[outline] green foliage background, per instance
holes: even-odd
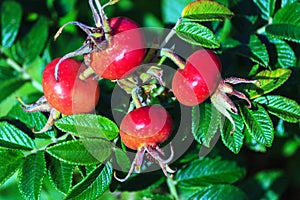
[[[156,199],[174,199],[178,194],[183,198],[195,198],[212,197],[218,192],[228,195],[228,198],[269,199],[295,199],[299,198],[300,172],[299,168],[300,160],[300,111],[299,107],[300,97],[300,47],[300,7],[291,0],[248,1],[244,0],[218,0],[234,13],[234,17],[226,21],[201,22],[201,26],[188,21],[185,25],[177,27],[177,31],[190,37],[203,46],[215,49],[220,55],[223,65],[223,77],[235,76],[240,77],[277,77],[272,79],[262,81],[263,94],[271,92],[264,96],[251,88],[239,87],[252,99],[257,108],[255,112],[239,105],[241,115],[234,118],[238,127],[233,139],[228,139],[231,125],[227,120],[221,130],[221,138],[207,159],[197,159],[200,144],[209,144],[211,138],[199,130],[194,130],[195,141],[191,150],[174,165],[180,167],[173,180],[167,180],[157,172],[136,177],[128,182],[120,185],[114,181],[111,183],[112,170],[110,165],[102,166],[74,167],[68,158],[66,164],[57,152],[57,146],[47,149],[47,171],[37,169],[33,180],[26,176],[29,172],[23,167],[21,172],[15,173],[15,169],[22,165],[29,170],[38,163],[46,167],[44,154],[40,152],[28,156],[25,161],[20,162],[23,150],[31,149],[34,145],[41,146],[50,142],[57,130],[51,130],[33,140],[32,128],[40,129],[46,121],[46,117],[40,113],[30,114],[22,113],[15,97],[20,97],[26,102],[33,102],[42,95],[41,76],[43,69],[48,62],[78,48],[83,42],[86,36],[79,29],[69,25],[55,43],[52,38],[60,26],[67,22],[76,20],[93,26],[93,20],[87,1],[73,0],[14,0],[0,2],[1,7],[0,84],[0,134],[1,146],[0,171],[5,171],[0,178],[6,182],[0,187],[0,199],[23,199],[18,188],[29,193],[24,195],[31,199],[37,199],[39,195],[39,185],[42,184],[41,199],[62,199],[65,193],[68,198],[84,198],[84,195],[101,194],[105,192],[99,199],[116,199],[116,193],[112,194],[106,189],[121,191],[119,195],[120,199],[149,197]],[[192,1],[186,0],[157,0],[153,1],[141,0],[121,0],[120,2],[107,8],[106,12],[109,17],[118,16],[125,16],[133,19],[143,27],[173,27],[185,6]],[[105,98],[110,92],[112,86],[107,82],[102,82],[101,101],[105,106],[111,103]],[[71,117],[60,121],[56,125],[60,131],[71,132]],[[200,36],[189,30],[195,26],[202,28],[206,35]],[[112,130],[106,130],[112,139],[117,136],[118,129],[111,124]],[[103,184],[101,189],[94,191],[84,190],[89,186],[95,186]],[[59,144],[65,149],[72,148],[73,142],[63,142]],[[110,118],[109,106],[107,110],[103,109],[99,114]],[[266,124],[266,127],[258,128],[253,131],[253,123]],[[261,116],[267,116],[270,123],[259,121]],[[7,139],[12,134],[18,142],[14,143]],[[92,118],[106,124],[106,118]],[[32,180],[34,187],[25,188]],[[205,127],[205,119],[199,123],[201,127]],[[73,175],[75,180],[62,179]],[[211,104],[204,104],[200,109],[205,109]],[[2,178],[14,174],[9,180]],[[6,147],[17,149],[14,151],[7,150]],[[60,170],[48,166],[60,166]],[[57,177],[50,177],[50,173],[57,175]],[[89,159],[88,164],[93,164],[93,160]],[[74,174],[66,173],[74,169]],[[74,189],[70,190],[71,185],[76,185]],[[13,26],[5,26],[5,24],[16,24]],[[80,148],[79,153],[85,153]],[[220,177],[226,177],[221,182]],[[62,184],[56,186],[53,182]],[[206,31],[207,28],[213,32]]]

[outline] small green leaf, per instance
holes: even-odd
[[[188,198],[191,199],[203,200],[210,199],[235,199],[244,200],[248,199],[246,195],[242,190],[237,187],[231,185],[223,184],[219,184],[215,185],[211,185],[203,188],[199,188],[199,190],[191,196]]]
[[[5,1],[2,3],[1,10],[1,23],[2,45],[4,48],[8,48],[12,45],[15,40],[16,36],[17,36],[21,21],[22,13],[22,8],[19,3],[18,3],[14,1]]]
[[[19,179],[18,186],[19,184],[19,189],[24,198],[25,199],[38,200],[41,192],[42,187],[43,179],[46,173],[46,164],[44,156],[44,152],[40,151],[36,153],[28,155],[25,159],[24,164],[21,171],[19,173]]]
[[[0,146],[11,148],[24,149],[33,149],[34,147],[34,141],[25,133],[19,129],[12,125],[6,122],[0,122]]]
[[[245,123],[247,129],[248,129],[249,133],[255,140],[261,144],[266,146],[269,147],[271,146],[274,138],[274,131],[273,124],[268,114],[264,108],[260,105],[258,104],[256,108],[250,109],[244,106],[242,107],[241,105],[240,109],[244,123]]]
[[[9,117],[15,120],[19,120],[25,124],[31,129],[37,130],[41,130],[45,125],[47,121],[47,118],[42,113],[38,112],[26,113],[28,112],[23,111],[20,105],[21,104],[16,104],[7,115]],[[54,135],[54,132],[49,130],[44,134],[46,134],[51,137],[52,136]]]
[[[201,21],[224,20],[232,17],[233,17],[234,13],[229,10],[228,8],[221,4],[215,1],[207,0],[199,0],[190,3],[183,9],[182,13],[182,17],[190,20]]]
[[[295,42],[300,43],[300,14],[299,16],[300,10],[300,2],[298,1],[295,2],[284,7],[278,10],[275,15],[272,24],[266,27],[266,33],[270,35],[277,38]]]
[[[34,25],[31,29],[26,35],[23,40],[22,40],[15,45],[15,50],[19,49],[19,53],[17,53],[18,57],[23,60],[28,64],[35,60],[41,53],[44,48],[46,42],[48,38],[48,21],[45,17],[40,17],[39,19]]]
[[[260,83],[260,87],[259,87],[252,85],[248,84],[250,85],[245,86],[245,90],[248,95],[250,99],[254,99],[270,92],[276,89],[280,86],[287,81],[291,74],[291,70],[289,69],[279,68],[272,71],[266,70],[260,72],[253,77],[253,80],[258,80]]]
[[[222,43],[222,48],[228,52],[243,56],[248,58],[254,62],[255,62],[265,67],[267,67],[269,62],[269,58],[268,51],[266,47],[256,35],[242,35],[244,36],[239,36],[239,38],[233,39],[232,38],[224,40]]]
[[[295,101],[282,96],[273,95],[269,95],[267,96],[263,96],[255,99],[254,101],[260,104],[265,106],[268,112],[284,120],[285,121],[295,123],[300,121],[300,105]]]
[[[8,178],[12,176],[23,163],[23,156],[24,156],[23,152],[19,150],[5,149],[0,149],[0,164],[1,162],[0,169],[1,173],[0,174],[0,185],[2,185]]]
[[[194,107],[192,109],[192,132],[196,141],[205,146],[209,148],[211,139],[214,137],[218,129],[221,118],[221,116],[219,112],[215,109],[215,107],[210,104],[206,103],[204,103]]]
[[[76,115],[73,115],[65,117],[59,120],[55,123],[56,127],[65,132],[68,132],[73,133],[79,136],[86,137],[94,137],[105,138],[109,140],[115,139],[118,136],[119,130],[117,126],[114,122],[109,119],[102,116],[91,114],[80,114]]]
[[[254,0],[254,2],[258,7],[262,13],[261,16],[264,20],[268,21],[271,17],[272,19],[275,10],[276,0],[267,0],[269,1],[261,0]]]
[[[220,127],[221,133],[221,137],[223,142],[226,147],[230,149],[233,153],[237,154],[240,150],[243,145],[244,136],[243,134],[244,124],[242,118],[238,115],[231,114],[232,117],[235,123],[236,127],[235,131],[232,134],[231,131],[233,127],[231,122],[227,119],[226,118],[224,124],[221,124],[221,129]]]
[[[49,176],[51,181],[58,190],[66,194],[69,190],[71,188],[72,182],[72,178],[74,167],[73,165],[70,165],[64,162],[62,162],[52,157],[49,157],[48,162],[48,168]]]
[[[94,139],[88,139],[74,140],[60,143],[50,147],[46,150],[49,154],[58,159],[65,162],[70,164],[81,165],[90,165],[97,164],[104,161],[111,153],[111,145],[109,141],[102,139],[96,138],[92,138]]]
[[[95,199],[99,198],[105,191],[107,191],[112,180],[112,167],[110,163],[108,163],[104,166],[102,165],[98,167],[94,170],[86,177],[80,182],[76,185],[74,187],[66,196],[65,199],[77,199],[75,200]]]
[[[175,178],[180,186],[189,187],[201,186],[206,186],[217,183],[233,183],[235,182],[245,175],[245,170],[237,166],[236,163],[229,161],[224,161],[217,158],[212,159],[210,158],[202,158],[204,159],[199,159],[192,162],[186,165],[178,171]]]
[[[211,48],[216,48],[220,47],[220,43],[212,31],[206,27],[200,24],[193,22],[183,22],[176,26],[176,34],[183,40],[189,43],[196,45],[200,45],[204,47]]]
[[[277,54],[277,58],[279,66],[283,68],[287,68],[291,67],[296,66],[297,60],[297,58],[293,50],[290,46],[289,44],[282,40],[274,38],[269,36],[270,37],[267,37],[270,43],[275,46],[276,52]]]

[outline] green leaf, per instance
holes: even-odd
[[[221,4],[215,1],[207,0],[199,0],[190,3],[183,9],[182,13],[182,17],[190,20],[201,21],[223,20],[227,18],[231,18],[235,14],[228,9],[228,8]]]
[[[209,48],[216,48],[220,47],[220,43],[212,31],[206,27],[200,24],[193,22],[183,22],[176,26],[176,34],[183,40],[189,43],[196,45],[198,45]]]
[[[91,114],[77,114],[79,115],[74,115],[65,117],[59,120],[55,123],[56,127],[65,132],[69,132],[83,137],[94,137],[105,138],[109,140],[115,139],[118,135],[119,134],[119,130],[117,126],[114,122],[109,119],[102,116]]]
[[[162,0],[162,7],[161,5],[162,11],[162,18],[164,23],[166,24],[171,23],[175,24],[180,17],[181,17],[181,13],[184,8],[187,4],[188,3],[194,1],[192,0],[178,0],[174,1],[166,0]]]
[[[202,158],[204,159],[199,159],[192,162],[186,165],[178,171],[175,178],[180,186],[188,187],[201,186],[207,186],[212,184],[223,183],[233,183],[235,182],[245,175],[245,170],[237,166],[235,162],[227,161],[223,161],[218,158],[210,159],[212,158]]]
[[[262,13],[261,16],[264,20],[268,21],[273,15],[275,10],[276,0],[267,0],[269,1],[261,0],[254,0],[254,2],[258,7]]]
[[[37,89],[33,86],[31,82],[28,82],[22,85],[22,86],[12,93],[7,96],[6,97],[3,101],[0,102],[0,117],[6,116],[16,103],[16,97],[21,97],[30,95],[37,92]]]
[[[98,167],[94,170],[86,177],[80,182],[76,185],[74,187],[66,196],[65,199],[77,199],[75,200],[95,199],[99,198],[105,191],[107,191],[112,180],[112,167],[110,163],[108,163],[104,166],[102,165]]]
[[[228,52],[243,56],[248,58],[254,62],[259,64],[265,67],[267,67],[269,62],[269,58],[268,51],[266,47],[256,35],[242,35],[244,36],[239,36],[239,38],[233,39],[232,38],[224,40],[222,43],[222,48]]]
[[[215,185],[212,185],[199,189],[196,193],[189,197],[189,199],[205,200],[208,199],[240,199],[238,200],[248,199],[246,195],[242,190],[237,187],[231,185],[223,184],[219,184]]]
[[[8,96],[13,93],[21,87],[26,81],[22,79],[18,78],[14,78],[1,82],[0,89],[1,93],[0,94],[0,102],[2,101]]]
[[[5,1],[2,3],[1,10],[1,27],[2,41],[2,45],[4,48],[8,48],[12,45],[16,38],[20,26],[22,14],[22,9],[19,3],[18,3],[14,1]]]
[[[268,114],[264,108],[260,105],[259,104],[255,107],[257,108],[250,109],[244,106],[242,107],[241,105],[240,109],[242,117],[247,129],[248,129],[249,133],[255,140],[261,144],[266,146],[269,147],[271,146],[274,138],[274,131],[273,124]]]
[[[46,173],[46,163],[44,157],[44,152],[40,151],[36,153],[28,155],[25,159],[24,164],[20,172],[19,173],[19,179],[18,186],[19,184],[19,189],[24,199],[38,200],[41,192],[42,187],[43,179]]]
[[[295,2],[284,7],[277,11],[274,17],[272,24],[266,27],[266,33],[270,35],[277,38],[295,42],[300,43],[300,14],[299,16],[300,10],[300,2],[298,1]]]
[[[16,53],[28,64],[35,60],[41,53],[44,48],[46,42],[48,38],[48,21],[45,17],[40,17],[39,19],[34,25],[21,42],[17,43],[15,47],[16,51],[18,48],[20,52]]]
[[[12,125],[6,122],[0,122],[0,146],[11,148],[24,149],[33,149],[34,147],[34,141],[25,133],[19,129]]]
[[[252,85],[248,84],[250,85],[245,86],[245,90],[248,95],[250,99],[254,99],[270,92],[276,89],[280,86],[287,81],[291,74],[291,70],[289,69],[279,68],[272,71],[266,70],[260,72],[253,77],[253,80],[257,80],[261,83],[259,87]]]
[[[115,157],[116,161],[120,168],[120,170],[125,171],[123,172],[128,172],[128,170],[129,170],[131,166],[131,162],[129,158],[126,153],[126,152],[119,148],[114,148]]]
[[[270,43],[274,45],[276,50],[278,63],[280,67],[285,68],[296,66],[297,60],[297,58],[293,50],[289,45],[289,44],[282,40],[271,37],[267,37]]]
[[[245,128],[244,131],[245,139],[245,143],[249,149],[250,149],[257,152],[263,152],[263,153],[267,151],[266,147],[255,140],[250,134],[248,130],[248,129]]]
[[[26,113],[28,112],[23,111],[20,105],[21,104],[16,104],[7,115],[7,117],[9,117],[15,120],[18,120],[22,122],[27,125],[30,129],[39,130],[41,130],[45,125],[47,121],[47,118],[42,113],[38,112]],[[54,132],[49,130],[50,131],[48,131],[44,133],[51,137],[52,136],[54,135]]]
[[[231,131],[233,127],[232,123],[227,119],[226,118],[224,124],[221,124],[221,129],[220,127],[221,133],[221,137],[223,142],[226,147],[230,149],[233,153],[237,154],[240,150],[243,145],[244,136],[243,134],[244,124],[242,119],[239,115],[235,115],[233,114],[231,115],[234,120],[236,127],[235,131],[232,134]]]
[[[4,149],[0,149],[0,164],[1,162],[0,169],[1,173],[0,174],[0,185],[2,185],[6,180],[12,176],[23,163],[23,157],[24,155],[22,151],[18,150]]]
[[[60,143],[50,147],[46,150],[49,154],[56,158],[69,164],[82,165],[90,165],[97,164],[104,161],[111,153],[111,147],[112,149],[110,142],[106,140],[97,138],[92,138],[94,139],[85,139],[68,141]]]
[[[52,157],[49,157],[48,162],[48,170],[50,179],[54,186],[60,191],[66,194],[68,192],[72,185],[72,178],[74,167],[73,165],[70,165],[64,162],[62,162]]]
[[[210,104],[206,103],[204,103],[194,107],[192,109],[192,132],[196,141],[205,146],[209,148],[211,140],[215,135],[218,129],[221,118],[221,116],[219,112],[215,109],[215,107]]]
[[[285,121],[295,123],[300,121],[300,105],[295,101],[288,98],[281,96],[273,95],[269,95],[267,96],[263,96],[255,99],[255,102],[265,106],[268,112],[284,120]]]

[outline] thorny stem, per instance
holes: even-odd
[[[184,69],[185,67],[185,62],[182,61],[172,50],[164,48],[162,48],[160,52],[161,57],[162,56],[165,56],[174,62],[180,69]]]

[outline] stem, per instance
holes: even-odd
[[[185,68],[185,64],[172,50],[164,48],[162,48],[160,52],[160,55],[163,56],[167,57],[168,58],[174,62],[180,69],[184,69]]]
[[[132,98],[135,106],[137,107],[135,108],[139,108],[142,107],[142,103],[140,102],[139,97],[137,93],[138,93],[137,89],[133,89],[131,95],[132,93]]]
[[[176,200],[180,199],[179,198],[175,185],[175,181],[172,179],[168,177],[167,180],[167,184],[171,194]]]
[[[89,67],[83,71],[79,76],[80,81],[81,80],[85,80],[86,79],[93,74],[94,74],[94,70],[90,67]]]
[[[180,19],[179,17],[175,25],[168,34],[165,38],[161,45],[161,48],[163,48],[168,42],[176,33],[176,28],[178,25],[182,20],[181,16]]]
[[[18,65],[15,61],[10,58],[7,58],[6,60],[7,64],[11,66],[12,68],[18,72],[22,73],[23,72],[22,67]]]
[[[103,27],[105,35],[105,39],[108,41],[110,41],[111,37],[111,28],[108,21],[107,17],[99,1],[100,0],[95,0],[96,5],[100,14],[100,15],[102,22]]]
[[[89,4],[92,11],[94,20],[96,27],[98,27],[98,28],[102,26],[101,19],[94,6],[93,1],[94,0],[89,0]]]

